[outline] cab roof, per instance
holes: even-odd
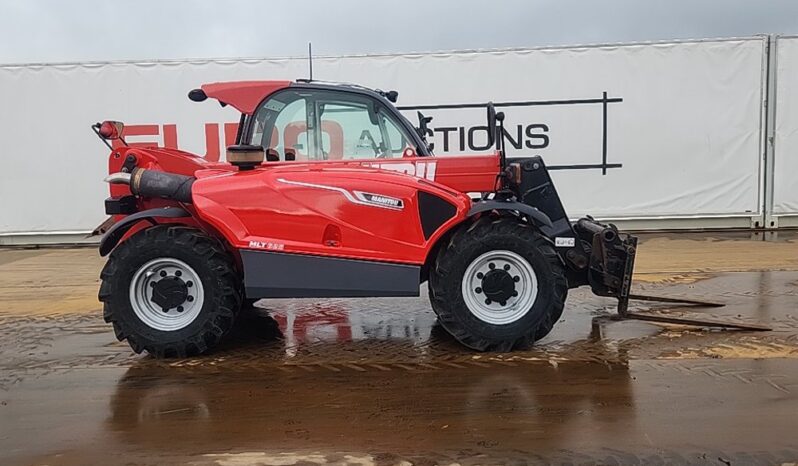
[[[198,90],[194,90],[189,93],[189,98],[196,101],[202,101],[209,97],[217,100],[224,105],[230,105],[245,114],[252,114],[255,110],[258,104],[268,95],[278,90],[289,87],[293,81],[281,80],[265,80],[263,81],[249,81],[221,82],[205,84]]]
[[[260,102],[267,96],[279,90],[294,86],[330,89],[330,88],[345,89],[362,93],[366,93],[385,98],[394,102],[398,94],[394,91],[386,92],[371,89],[361,86],[352,84],[305,80],[294,81],[284,80],[262,80],[223,82],[210,83],[202,85],[200,89],[195,89],[189,92],[189,98],[194,101],[203,101],[210,97],[218,101],[223,105],[230,105],[245,114],[249,115],[253,114]]]

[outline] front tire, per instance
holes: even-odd
[[[136,353],[146,351],[156,357],[186,357],[204,353],[218,344],[232,328],[242,302],[241,281],[232,257],[219,242],[197,229],[183,226],[164,226],[151,227],[135,234],[112,251],[101,275],[99,298],[104,304],[104,320],[113,324],[116,337],[121,341],[125,339]]]
[[[466,347],[481,351],[509,351],[515,348],[525,347],[548,334],[561,315],[567,294],[568,287],[563,265],[552,244],[533,227],[516,219],[503,217],[496,219],[484,218],[456,232],[445,247],[440,249],[429,278],[431,304],[442,326]]]

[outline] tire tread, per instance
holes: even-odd
[[[568,288],[564,267],[560,258],[550,241],[541,234],[532,226],[510,217],[483,217],[468,225],[462,227],[452,235],[447,245],[439,249],[428,283],[431,305],[443,327],[465,346],[480,351],[495,351],[506,352],[519,347],[526,347],[547,335],[559,319],[563,310]],[[459,317],[460,313],[470,311],[457,307],[460,302],[464,308],[460,288],[462,276],[453,276],[455,271],[464,267],[463,261],[476,247],[494,245],[498,242],[514,241],[510,238],[521,238],[539,251],[550,268],[553,299],[538,324],[512,339],[490,339],[477,335],[468,328]]]
[[[192,227],[168,225],[160,225],[145,229],[118,245],[112,252],[100,275],[101,283],[98,298],[103,304],[103,319],[113,325],[116,338],[120,341],[126,340],[136,354],[145,351],[158,358],[195,356],[204,353],[218,344],[231,331],[242,302],[242,281],[232,258],[219,241]],[[212,313],[198,332],[179,342],[162,342],[137,334],[131,326],[121,303],[117,303],[113,291],[121,280],[126,282],[130,278],[122,276],[125,261],[146,251],[174,248],[182,248],[203,259],[215,273],[213,305],[209,308]]]

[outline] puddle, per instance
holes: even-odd
[[[96,298],[96,278],[86,278],[98,261],[86,252],[52,251],[58,264],[77,263],[81,273],[60,279],[67,269],[47,270],[41,256],[30,255],[0,265],[0,464],[190,463],[199,465],[276,464],[461,465],[551,463],[779,464],[798,461],[798,273],[786,266],[796,257],[791,238],[769,243],[794,252],[778,259],[788,270],[721,273],[724,263],[704,264],[700,250],[724,243],[750,247],[751,239],[703,240],[665,238],[643,242],[654,251],[672,249],[692,252],[638,270],[635,293],[723,302],[726,307],[709,309],[671,308],[655,303],[633,302],[631,310],[764,324],[774,328],[771,332],[707,331],[635,321],[613,321],[615,300],[595,297],[587,289],[571,290],[563,316],[551,334],[532,348],[507,354],[471,352],[457,343],[437,323],[426,298],[297,300],[262,300],[243,316],[234,334],[214,354],[183,360],[157,360],[131,352],[102,320]],[[42,287],[34,287],[31,274],[41,277]]]

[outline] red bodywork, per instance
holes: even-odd
[[[500,168],[499,154],[437,157],[411,157],[346,160],[265,162],[255,170],[241,171],[227,163],[209,162],[198,156],[175,149],[131,147],[114,149],[110,157],[109,173],[119,172],[127,155],[135,155],[137,167],[197,177],[192,189],[193,205],[183,205],[194,217],[180,220],[222,236],[234,250],[248,249],[423,265],[437,241],[454,227],[467,219],[472,203],[467,193],[493,191]],[[269,94],[291,85],[289,81],[247,81],[249,82],[208,84],[201,87],[205,94],[250,115]],[[417,204],[420,190],[444,199],[456,207],[456,214],[439,226],[433,234],[425,238]],[[392,209],[352,202],[355,192],[372,193],[402,200],[404,209]],[[168,205],[177,205],[174,201],[139,198],[139,210]],[[128,185],[111,185],[111,196],[122,196],[130,194]],[[149,225],[142,222],[125,236]]]
[[[291,81],[278,81],[270,80],[268,81],[246,81],[214,83],[206,84],[201,87],[206,96],[217,100],[225,104],[232,106],[241,112],[250,115],[254,112],[260,102],[273,93],[279,90],[284,89],[290,86]]]

